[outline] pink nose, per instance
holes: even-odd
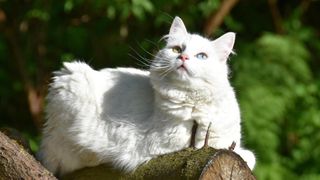
[[[182,54],[179,56],[179,60],[180,59],[183,61],[189,60],[189,59],[188,55],[184,54]]]

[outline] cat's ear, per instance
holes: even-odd
[[[183,35],[187,34],[187,31],[185,26],[182,20],[182,19],[177,16],[174,19],[170,28],[169,35],[178,34],[183,34]]]
[[[214,47],[216,51],[219,55],[219,56],[222,61],[226,61],[231,53],[233,53],[233,48],[235,40],[235,33],[231,32],[227,32],[229,33],[226,33],[220,37],[213,41],[212,42]]]

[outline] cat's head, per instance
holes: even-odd
[[[192,34],[188,33],[182,20],[178,17],[176,17],[172,24],[168,35],[164,36],[166,43],[165,47],[158,52],[151,65],[150,71],[153,83],[173,83],[179,86],[183,86],[211,84],[216,84],[222,81],[227,81],[228,74],[228,70],[226,62],[232,50],[235,39],[235,34],[230,32],[225,34],[217,39],[213,41],[196,34]]]

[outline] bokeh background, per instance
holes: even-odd
[[[320,0],[160,0],[155,1],[147,0],[0,0],[0,126],[14,128],[20,131],[28,140],[33,151],[37,150],[40,138],[41,128],[44,121],[44,112],[45,98],[52,71],[59,69],[63,61],[82,60],[97,69],[105,67],[127,66],[146,68],[140,61],[142,57],[151,59],[154,52],[161,47],[160,38],[167,33],[174,16],[178,15],[183,19],[189,31],[215,38],[228,31],[237,32],[235,48],[236,55],[232,56],[229,62],[231,71],[230,77],[241,106],[244,144],[255,152],[257,157],[257,165],[254,173],[258,179],[320,179],[320,22],[319,18],[320,8]]]

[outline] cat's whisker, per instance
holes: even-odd
[[[145,63],[150,63],[151,61],[151,60],[138,55],[138,57],[134,56],[134,55],[129,53],[128,55],[131,57],[132,57],[137,60],[142,61]]]
[[[173,71],[175,67],[172,66],[170,67],[162,73],[160,75],[160,79],[162,79],[166,76],[171,72]]]
[[[160,59],[157,57],[154,61],[158,62],[156,63],[152,63],[150,67],[151,67],[155,69],[166,69],[170,67],[171,67],[171,63],[169,59],[163,59],[165,58]]]
[[[138,57],[135,56],[131,54],[128,55],[133,58],[142,64],[139,64],[143,67],[152,68],[157,70],[161,70],[166,69],[170,67],[170,59],[166,58],[163,58],[159,59],[163,65],[164,66],[155,66],[151,64],[152,60],[144,57],[137,52],[136,50],[131,47],[130,48]],[[149,52],[141,47],[145,52],[152,56],[154,57],[152,58],[158,58],[158,57]]]
[[[145,40],[157,48],[158,51],[159,49],[159,43],[153,42],[152,40],[148,39]]]
[[[150,68],[151,67],[150,63],[146,62],[146,60],[144,59],[138,59],[140,58],[133,56],[135,55],[129,54],[128,55],[134,59],[140,63],[138,63],[136,64],[143,67]]]
[[[146,69],[150,68],[150,64],[146,63],[143,61],[139,59],[138,58],[131,55],[128,55],[131,57],[135,59],[136,61],[136,63],[135,64],[140,67],[144,69]]]
[[[145,66],[149,68],[151,68],[155,70],[160,70],[167,69],[171,66],[170,63],[171,60],[167,58],[160,58],[157,56],[151,53],[141,46],[139,45],[141,49],[149,55],[156,59],[156,61],[161,61],[161,66],[156,66],[151,63],[152,61],[153,60],[144,57],[135,50],[134,48],[130,47],[130,49],[139,57],[133,56],[135,55],[129,54],[129,55],[141,63]]]
[[[134,48],[130,47],[130,49],[141,59],[139,60],[144,60],[146,64],[147,63],[151,63],[152,60],[149,59],[144,57],[137,52]],[[136,59],[136,58],[135,57],[135,59]]]
[[[171,66],[168,62],[167,64],[165,63],[158,65],[151,64],[151,66],[150,67],[154,70],[160,71],[169,69]]]
[[[153,57],[156,58],[157,56],[152,53],[148,51],[143,47],[140,45],[139,46],[144,52]]]
[[[171,65],[171,63],[167,61],[155,60],[160,62],[157,63],[159,67],[166,67],[164,66],[170,67]],[[154,64],[150,64],[153,65],[154,67]]]

